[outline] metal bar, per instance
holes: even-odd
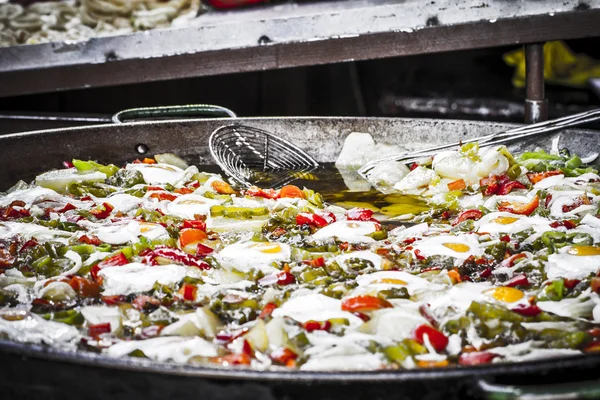
[[[526,68],[526,89],[525,112],[525,123],[533,123],[548,120],[548,104],[545,98],[544,77],[544,43],[526,44],[525,46]]]
[[[200,17],[196,26],[179,29],[158,30],[121,36],[97,38],[82,43],[56,43],[0,48],[0,96],[34,93],[242,72],[440,52],[588,37],[600,37],[600,0],[587,1],[587,10],[582,11],[577,0],[522,2],[487,2],[484,8],[480,0],[440,0],[425,7],[420,0],[393,1],[387,0],[348,0],[343,2],[325,1],[312,4],[285,5],[237,13]]]

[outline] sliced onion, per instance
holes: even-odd
[[[162,154],[158,154],[154,157],[158,163],[162,163],[172,165],[180,168],[185,170],[189,167],[188,163],[184,160],[178,156],[172,153],[164,153]]]

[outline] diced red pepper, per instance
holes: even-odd
[[[518,274],[503,284],[507,287],[521,286],[525,286],[529,285],[528,277],[524,274]]]
[[[321,212],[313,214],[307,213],[299,213],[296,217],[296,225],[310,225],[318,227],[323,227],[328,225],[336,221],[335,215],[333,213],[324,211],[319,211]]]
[[[455,226],[467,220],[479,220],[483,215],[483,214],[480,210],[474,209],[470,209],[472,210],[467,210],[460,213],[457,217],[452,223],[452,226]]]
[[[19,250],[19,253],[21,253],[25,251],[30,248],[37,246],[40,243],[34,238],[32,238],[24,243]]]
[[[545,199],[545,205],[544,203],[545,208],[549,209],[549,205],[552,200],[552,194],[548,194]]]
[[[98,219],[106,219],[111,213],[114,208],[113,207],[113,206],[108,203],[104,202],[101,206],[97,208],[90,211],[90,213],[96,217]]]
[[[284,271],[277,273],[277,284],[280,285],[287,285],[295,283],[295,279],[294,275],[289,272],[285,271]]]
[[[481,185],[483,195],[488,196],[490,196],[494,194],[498,191],[499,187],[498,181],[496,176],[493,175],[486,178],[481,179],[480,182],[480,187]]]
[[[562,281],[564,281],[564,285],[568,290],[572,289],[576,286],[581,282],[581,280],[575,279],[568,279],[566,278]]]
[[[195,191],[191,189],[186,187],[182,187],[177,189],[176,190],[175,188],[174,193],[183,194],[181,195],[190,194],[194,192]]]
[[[89,325],[88,328],[88,335],[94,338],[97,338],[102,334],[111,332],[111,328],[110,323],[100,323],[102,324]]]
[[[325,260],[323,257],[319,257],[319,258],[308,260],[303,261],[303,263],[310,266],[314,268],[318,268],[326,266],[325,265]]]
[[[477,365],[488,364],[495,358],[499,355],[483,351],[481,352],[469,352],[463,353],[459,356],[458,363],[461,365],[472,366]]]
[[[95,298],[99,297],[100,293],[100,287],[98,283],[80,276],[75,275],[70,279],[69,284],[81,297],[91,298]]]
[[[197,245],[196,254],[197,256],[204,257],[214,252],[214,249],[200,243]]]
[[[185,282],[182,286],[181,290],[184,300],[191,301],[195,301],[198,288],[196,285],[189,284]]]
[[[301,189],[296,186],[292,185],[286,185],[281,188],[279,192],[279,198],[299,198],[303,199],[305,198],[305,194],[304,193]]]
[[[416,328],[414,332],[414,338],[418,343],[423,344],[424,342],[424,335],[427,335],[430,343],[436,351],[443,351],[449,343],[448,337],[441,332],[429,325],[423,324]]]
[[[63,163],[62,164],[65,169],[74,168],[74,166],[71,161],[63,161]]]
[[[303,324],[304,328],[307,332],[312,332],[316,330],[320,330],[327,331],[331,328],[331,323],[328,321],[318,322],[320,321],[309,320],[311,321],[308,321]]]
[[[509,235],[505,235],[499,238],[500,241],[508,243],[511,240]]]
[[[117,254],[104,260],[92,267],[90,272],[92,277],[95,281],[98,281],[98,274],[101,269],[112,266],[120,266],[128,264],[129,262],[128,260],[122,252]]]
[[[287,348],[282,347],[273,351],[270,356],[272,360],[280,364],[285,365],[294,360],[299,356],[291,350]]]
[[[566,220],[562,221],[556,221],[551,223],[549,226],[553,228],[564,227],[568,230],[573,229],[577,227],[577,223],[575,221],[569,220]]]
[[[211,359],[215,363],[225,365],[251,365],[251,358],[248,354],[242,353],[237,354],[229,354],[222,357],[215,357]]]
[[[502,261],[502,266],[511,267],[513,266],[518,259],[525,258],[527,257],[526,253],[518,253]]]
[[[492,269],[488,267],[489,268],[484,269],[479,275],[480,278],[483,279],[487,279],[492,273]]]
[[[101,298],[103,302],[107,305],[117,305],[122,304],[127,302],[127,298],[125,296],[121,295],[113,295],[111,296],[102,296]]]
[[[419,260],[425,260],[426,258],[426,257],[422,255],[419,249],[415,249],[414,251],[415,257]]]
[[[501,195],[505,195],[509,194],[512,190],[519,189],[526,189],[527,187],[523,184],[521,182],[515,181],[510,181],[500,185],[496,193],[496,194]]]
[[[206,231],[206,223],[205,221],[197,220],[184,220],[182,225],[182,229],[189,228],[198,229],[204,231]]]
[[[374,212],[371,210],[363,208],[355,208],[348,210],[345,215],[348,220],[361,221],[372,221]]]
[[[418,165],[420,164],[414,163],[412,163],[410,167],[410,171],[412,171],[420,166]]]
[[[536,305],[527,305],[521,304],[510,310],[524,316],[533,317],[538,315],[543,311]]]
[[[354,311],[356,312],[351,313],[361,319],[364,322],[368,322],[371,318],[366,314],[358,311]]]
[[[261,197],[269,199],[277,199],[279,195],[278,191],[274,189],[262,189],[255,186],[248,188],[244,194],[248,196],[259,197]]]
[[[26,206],[25,202],[18,200],[12,202],[8,207],[4,208],[0,208],[1,215],[0,220],[9,220],[22,218],[31,216],[28,210],[24,208]]]
[[[446,210],[447,211],[444,211],[441,215],[441,219],[446,220],[448,220],[450,217],[450,212]]]
[[[598,277],[593,277],[591,280],[590,285],[591,283],[591,290],[596,293],[600,293],[600,278]]]
[[[466,189],[466,181],[465,183],[464,179],[458,179],[458,180],[451,182],[447,184],[448,190],[453,191],[458,190],[462,190]]]
[[[378,297],[366,295],[353,296],[355,297],[345,298],[342,302],[341,307],[343,311],[356,312],[363,312],[372,311],[385,308],[393,308],[392,304],[385,300]]]
[[[178,249],[166,246],[156,246],[154,250],[143,252],[144,262],[151,265],[156,265],[156,258],[161,258],[177,262],[184,265],[191,266],[206,270],[210,269],[210,265],[203,261],[202,261],[200,257],[188,254]]]
[[[152,198],[156,198],[160,201],[165,201],[163,200],[171,201],[175,200],[178,196],[175,194],[167,192],[156,192],[158,193],[153,193],[149,196]]]
[[[539,205],[539,197],[537,194],[528,204],[518,203],[500,202],[498,206],[499,211],[509,212],[515,214],[524,215],[528,215],[532,214]]]
[[[535,173],[526,173],[527,177],[532,184],[534,184],[534,185],[542,180],[547,178],[551,176],[559,175],[563,175],[564,174],[562,171],[558,170],[553,170],[555,171],[550,171]]]
[[[91,236],[83,235],[78,239],[80,242],[92,245],[97,245],[95,246],[102,244],[102,240],[101,242],[96,236]]]
[[[277,308],[277,305],[273,303],[267,303],[264,307],[260,314],[258,318],[260,319],[264,319],[271,316],[272,312]]]

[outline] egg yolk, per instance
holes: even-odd
[[[494,219],[493,222],[500,224],[506,225],[511,224],[519,220],[517,219],[519,218],[509,217],[501,217]]]
[[[576,246],[572,247],[568,250],[568,254],[579,256],[591,256],[600,255],[600,247],[585,245],[581,245],[583,246]]]
[[[156,227],[154,224],[150,224],[144,223],[146,224],[141,224],[140,228],[140,232],[142,233],[146,233],[152,230]]]
[[[520,290],[510,287],[499,287],[492,290],[491,295],[497,300],[502,302],[506,302],[510,303],[518,301],[524,297],[524,293]]]
[[[372,282],[375,283],[392,284],[403,285],[407,285],[407,282],[404,281],[400,279],[392,278],[382,278]]]
[[[263,253],[270,254],[278,253],[281,252],[281,247],[279,244],[275,243],[258,243],[254,245],[251,247]]]
[[[460,243],[443,243],[443,247],[444,246],[454,251],[462,253],[466,252],[470,250],[470,247],[467,245]]]

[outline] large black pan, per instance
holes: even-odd
[[[541,398],[548,399],[600,397],[600,357],[595,355],[513,364],[501,364],[479,367],[402,371],[358,372],[354,373],[268,372],[233,369],[204,368],[152,362],[140,359],[115,359],[88,353],[69,353],[37,345],[0,341],[0,399],[16,398],[73,399],[298,399],[386,399]],[[207,145],[207,138],[213,130],[223,125],[238,122],[268,130],[294,142],[322,162],[334,161],[347,134],[354,131],[371,133],[377,141],[400,144],[408,150],[487,134],[510,127],[506,124],[466,121],[357,118],[276,118],[228,119],[223,118],[132,123],[42,131],[0,136],[0,190],[6,189],[21,179],[30,180],[39,172],[61,166],[62,161],[76,157],[85,159],[89,158],[119,164],[136,158],[145,153],[175,152],[194,164],[212,164]],[[600,132],[572,130],[545,138],[516,143],[512,147],[518,150],[540,146],[550,148],[552,140],[584,156],[600,149]]]

